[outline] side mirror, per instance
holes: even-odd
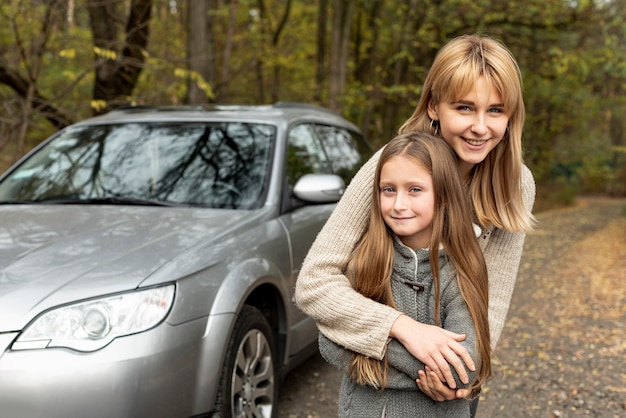
[[[346,187],[345,183],[340,176],[332,174],[306,174],[297,181],[293,189],[293,193],[298,199],[309,202],[316,203],[331,203],[336,202],[340,199],[344,192]]]

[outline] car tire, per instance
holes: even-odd
[[[222,417],[260,417],[273,418],[277,416],[278,390],[277,356],[274,336],[267,320],[257,308],[250,306],[244,306],[237,319],[226,355],[216,401],[217,410]]]

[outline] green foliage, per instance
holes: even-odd
[[[416,105],[427,70],[440,46],[451,38],[464,33],[481,32],[504,40],[517,58],[524,76],[527,117],[524,133],[526,160],[538,181],[564,202],[580,191],[626,193],[626,158],[621,150],[626,144],[626,13],[624,0],[565,2],[561,0],[499,1],[445,0],[434,2],[359,0],[352,26],[348,75],[342,99],[344,114],[361,126],[374,150],[391,138]],[[207,100],[228,103],[265,103],[277,100],[325,103],[328,98],[329,51],[331,47],[332,1],[327,19],[324,69],[326,78],[319,87],[316,83],[318,2],[292,2],[285,27],[279,32],[279,24],[287,8],[288,0],[213,2],[210,12],[215,74],[208,78],[188,69],[186,53],[188,35],[186,9],[188,0],[154,0],[145,64],[130,101],[139,104],[183,104],[190,81],[202,86]],[[120,51],[94,47],[86,8],[78,7],[71,13],[59,6],[55,27],[45,45],[36,86],[42,96],[77,120],[90,115],[93,109],[104,104],[92,101],[95,59],[116,60]],[[8,0],[0,3],[0,19],[7,23],[0,26],[0,66],[16,70],[27,80],[34,62],[30,54],[40,43],[46,0]],[[0,88],[4,108],[0,110],[0,122],[7,126],[20,119],[20,97],[8,88]],[[31,123],[29,137],[32,144],[44,137],[46,122],[39,114]],[[111,1],[120,13],[127,0]]]

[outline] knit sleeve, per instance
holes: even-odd
[[[514,233],[495,228],[489,234],[481,236],[480,240],[487,244],[481,243],[485,260],[487,265],[489,281],[489,320],[492,351],[496,348],[497,342],[501,334],[508,311],[514,288],[522,253],[526,233]],[[532,210],[535,197],[535,184],[531,171],[523,165],[522,178],[522,189],[524,203],[528,210]]]
[[[319,330],[331,340],[351,350],[376,359],[382,359],[389,337],[389,333],[394,322],[400,314],[397,310],[369,299],[354,290],[344,272],[351,254],[367,225],[371,208],[371,199],[375,168],[380,154],[380,150],[362,167],[352,180],[331,216],[318,235],[304,261],[295,286],[295,298],[297,306],[316,321]]]
[[[441,303],[443,312],[442,317],[442,327],[449,331],[460,334],[465,334],[466,338],[460,343],[467,351],[477,366],[480,362],[480,358],[476,348],[476,331],[472,317],[466,302],[463,298],[459,288],[455,270],[448,263],[444,271],[442,268],[442,279],[446,273],[447,280],[441,291]],[[450,368],[458,388],[469,386],[461,382],[456,370],[452,367]],[[467,366],[463,363],[470,382],[473,380],[475,373],[467,368]]]
[[[328,363],[336,367],[344,373],[348,373],[353,354],[353,352],[342,347],[328,339],[323,333],[319,333],[318,341],[320,354]],[[390,365],[388,372],[388,379],[385,389],[408,390],[419,390],[415,380],[417,377],[417,369],[406,369],[411,371],[410,375]],[[411,363],[403,362],[404,365],[408,366],[419,362],[412,357],[401,344],[394,340],[389,345],[390,350],[395,353],[401,353],[396,358],[403,356],[412,359]]]
[[[394,339],[388,344],[387,355],[387,360],[391,370],[401,372],[409,377],[413,383],[410,389],[419,390],[415,381],[418,377],[418,370],[425,370],[425,364],[413,357],[409,351],[400,343]],[[390,378],[389,388],[394,389],[398,389]],[[390,372],[390,377],[393,375]]]
[[[445,264],[441,272],[442,286],[440,299],[441,303],[441,328],[460,334],[465,334],[466,338],[461,343],[468,352],[476,364],[480,363],[475,348],[476,337],[475,330],[471,315],[465,301],[461,295],[454,270],[449,264]],[[392,340],[388,345],[387,356],[388,364],[393,368],[410,377],[414,382],[418,375],[418,370],[425,370],[425,365],[410,354],[403,345],[396,340]],[[458,389],[469,385],[461,382],[459,377],[454,368],[450,367]],[[466,366],[466,371],[471,382],[475,373],[471,371]],[[390,378],[390,388],[396,388]],[[407,388],[417,390],[417,385]]]
[[[334,366],[343,372],[348,374],[352,354],[350,351],[343,348],[326,337],[323,333],[319,333],[318,338],[318,344],[320,355],[330,364]]]

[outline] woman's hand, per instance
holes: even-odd
[[[426,371],[422,370],[418,371],[419,377],[416,382],[421,391],[432,399],[439,402],[460,398],[464,398],[470,395],[470,389],[452,389],[446,386],[428,366],[426,366]]]
[[[450,388],[455,389],[456,383],[449,366],[454,367],[461,381],[465,383],[470,381],[463,363],[467,364],[468,369],[474,371],[475,367],[473,360],[467,351],[459,342],[465,340],[465,335],[451,332],[436,326],[423,324],[405,315],[400,315],[391,327],[390,337],[395,338],[416,358],[422,362],[434,372],[441,382],[446,382]]]

